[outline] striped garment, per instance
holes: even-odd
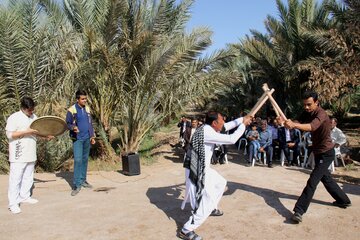
[[[196,131],[192,137],[192,139],[184,161],[184,167],[190,169],[190,173],[189,178],[196,187],[196,198],[197,206],[199,205],[202,195],[202,190],[204,189],[205,175],[205,158],[204,135],[204,126],[200,126]]]

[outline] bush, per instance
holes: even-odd
[[[72,148],[72,142],[70,138],[65,134],[64,134],[50,141],[44,140],[38,140],[37,153],[38,157],[37,166],[37,170],[49,172],[53,172],[59,168],[60,168],[63,163],[72,156],[73,151]]]

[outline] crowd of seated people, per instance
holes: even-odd
[[[237,149],[244,149],[245,158],[248,166],[252,165],[253,161],[261,163],[265,163],[271,168],[274,160],[279,162],[284,161],[286,166],[298,166],[311,167],[311,159],[312,145],[310,132],[301,132],[297,129],[286,129],[281,118],[273,117],[266,119],[256,117],[251,125],[247,129],[244,134],[236,144]],[[180,142],[185,151],[186,151],[191,141],[191,138],[196,129],[202,124],[202,119],[197,117],[187,118],[183,116],[178,125]],[[337,118],[331,118],[332,126],[331,136],[335,145],[336,156],[341,159],[344,166],[341,155],[346,151],[346,136],[337,126]],[[219,163],[222,164],[227,162],[227,150],[225,146],[216,146],[212,160],[213,164]]]
[[[297,129],[286,129],[281,118],[272,117],[266,120],[256,117],[253,123],[248,128],[242,139],[246,139],[246,143],[245,146],[237,146],[239,149],[244,147],[247,148],[244,154],[249,167],[253,161],[261,163],[261,159],[265,159],[269,167],[272,167],[273,160],[282,162],[281,161],[283,157],[285,161],[285,165],[290,166],[304,166],[304,161],[311,159],[311,149],[312,145],[310,132],[302,132]],[[340,129],[336,127],[337,123],[336,119],[332,117],[332,131],[331,135],[335,146],[336,157],[341,158],[341,154],[345,151],[344,145],[346,144],[346,136]],[[311,167],[308,161],[305,167]],[[261,153],[266,153],[265,155],[261,155]],[[242,144],[240,140],[238,144]]]

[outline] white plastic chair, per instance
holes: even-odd
[[[245,143],[244,150],[244,155],[248,154],[247,153],[247,148],[248,142],[246,138],[240,138],[239,141],[238,150],[239,152],[243,141]]]
[[[312,143],[310,139],[310,135],[311,133],[309,132],[307,132],[303,134],[301,146],[304,150],[304,157],[302,165],[303,168],[306,168],[307,166],[307,162],[309,157],[308,150],[307,146]]]
[[[281,151],[280,162],[281,162],[281,166],[284,166],[285,156],[283,148]],[[299,167],[300,165],[300,160],[299,156],[297,156],[297,161]],[[293,153],[293,150],[290,149],[290,151],[289,149],[290,153]]]
[[[254,167],[256,160],[255,155],[252,160],[252,167]],[[265,166],[266,164],[266,152],[263,152],[264,156],[263,154],[264,161]]]

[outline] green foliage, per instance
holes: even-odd
[[[155,161],[151,153],[151,152],[158,144],[159,143],[155,141],[153,137],[153,134],[150,133],[146,135],[139,148],[139,154],[141,163],[145,165],[151,165]]]
[[[347,164],[345,167],[345,171],[352,171],[356,169],[355,165],[353,164],[355,163],[350,163],[352,164]]]
[[[82,43],[76,65],[78,69],[74,77],[79,85],[86,88],[90,96],[93,114],[105,132],[109,131],[112,126],[117,126],[119,130],[122,152],[128,152],[137,151],[141,142],[147,133],[156,127],[166,118],[179,110],[191,100],[203,98],[219,78],[214,78],[221,74],[214,70],[214,75],[210,74],[213,66],[229,56],[226,52],[220,51],[208,57],[200,58],[201,52],[211,44],[211,31],[206,28],[198,28],[186,35],[185,27],[190,15],[190,9],[193,0],[185,0],[177,3],[171,0],[164,0],[151,2],[130,0],[114,1],[76,1],[66,0],[65,5],[65,12],[70,22],[81,38]]]
[[[4,174],[8,173],[9,169],[9,167],[8,156],[2,152],[0,152],[0,174]]]
[[[349,110],[356,97],[354,93],[354,88],[359,85],[360,74],[359,47],[359,4],[355,1],[346,1],[343,8],[339,2],[330,0],[319,3],[314,0],[288,0],[287,3],[277,0],[276,2],[278,9],[279,17],[267,16],[265,23],[267,33],[263,34],[255,30],[251,30],[251,36],[247,36],[238,44],[231,46],[238,51],[238,56],[231,64],[230,70],[238,72],[238,83],[222,88],[215,99],[217,101],[216,106],[226,106],[225,110],[230,113],[235,113],[243,109],[250,109],[262,94],[261,85],[266,82],[270,87],[275,89],[273,96],[285,113],[289,116],[296,116],[301,109],[301,93],[309,88],[315,90],[320,94],[322,103],[330,103],[337,116],[344,116]]]
[[[319,5],[313,0],[288,0],[286,5],[281,0],[276,0],[279,14],[279,19],[268,16],[265,23],[268,33],[264,34],[252,30],[252,37],[246,37],[238,47],[241,53],[247,56],[252,62],[253,71],[273,88],[277,91],[273,95],[280,105],[286,112],[295,113],[296,106],[301,98],[301,93],[303,90],[303,83],[309,80],[301,76],[305,74],[298,67],[299,63],[307,58],[322,54],[317,49],[317,45],[307,39],[305,36],[307,32],[315,28],[326,29],[330,28],[333,24],[330,20],[330,12],[325,9],[326,0]],[[260,91],[259,95],[263,94]]]
[[[350,110],[353,104],[352,97],[350,94],[341,97],[334,101],[334,103],[330,105],[330,109],[332,112],[334,117],[336,117],[339,121],[343,121],[342,120]]]
[[[8,154],[8,141],[4,130],[2,135],[1,133],[0,136],[0,174],[7,173],[9,169]],[[2,116],[0,115],[1,116],[0,123],[0,129],[4,129],[5,131],[6,122],[6,118],[3,114]]]
[[[65,117],[67,107],[74,102],[74,93],[79,87],[87,90],[94,119],[98,141],[94,151],[101,161],[117,159],[109,142],[114,138],[110,130],[117,127],[121,153],[139,151],[144,159],[151,158],[150,150],[159,143],[154,143],[150,133],[166,122],[190,104],[224,111],[230,115],[237,115],[239,111],[251,109],[262,93],[261,86],[265,81],[276,90],[274,96],[286,113],[295,113],[300,109],[299,102],[301,92],[308,87],[323,87],[322,93],[333,92],[344,89],[337,101],[331,102],[338,112],[347,112],[352,103],[358,104],[359,88],[348,97],[349,90],[355,86],[349,79],[359,79],[358,2],[350,0],[346,1],[343,9],[334,1],[324,1],[319,4],[314,0],[288,0],[287,4],[277,0],[279,18],[268,16],[266,20],[267,33],[263,34],[255,30],[238,44],[226,50],[220,50],[202,58],[202,52],[211,45],[212,30],[204,27],[195,28],[189,33],[185,31],[187,22],[191,16],[192,0],[175,1],[171,0],[148,1],[128,0],[64,0],[61,6],[56,0],[11,0],[7,6],[0,5],[0,127],[4,130],[7,116],[18,110],[20,99],[25,95],[33,97],[38,103],[36,115],[54,115]],[[71,155],[71,143],[67,136],[63,136],[54,141],[39,143],[39,168],[51,172]],[[0,137],[0,171],[7,171],[7,139],[3,133]],[[332,80],[337,73],[347,77],[338,78],[330,88],[318,79],[322,72],[329,73],[328,80]]]
[[[72,143],[71,139],[66,135],[68,134],[64,134],[50,141],[44,140],[38,140],[37,149],[37,153],[38,157],[37,166],[39,168],[43,171],[49,172],[53,172],[59,169],[59,168],[65,161],[71,157],[73,152]]]

